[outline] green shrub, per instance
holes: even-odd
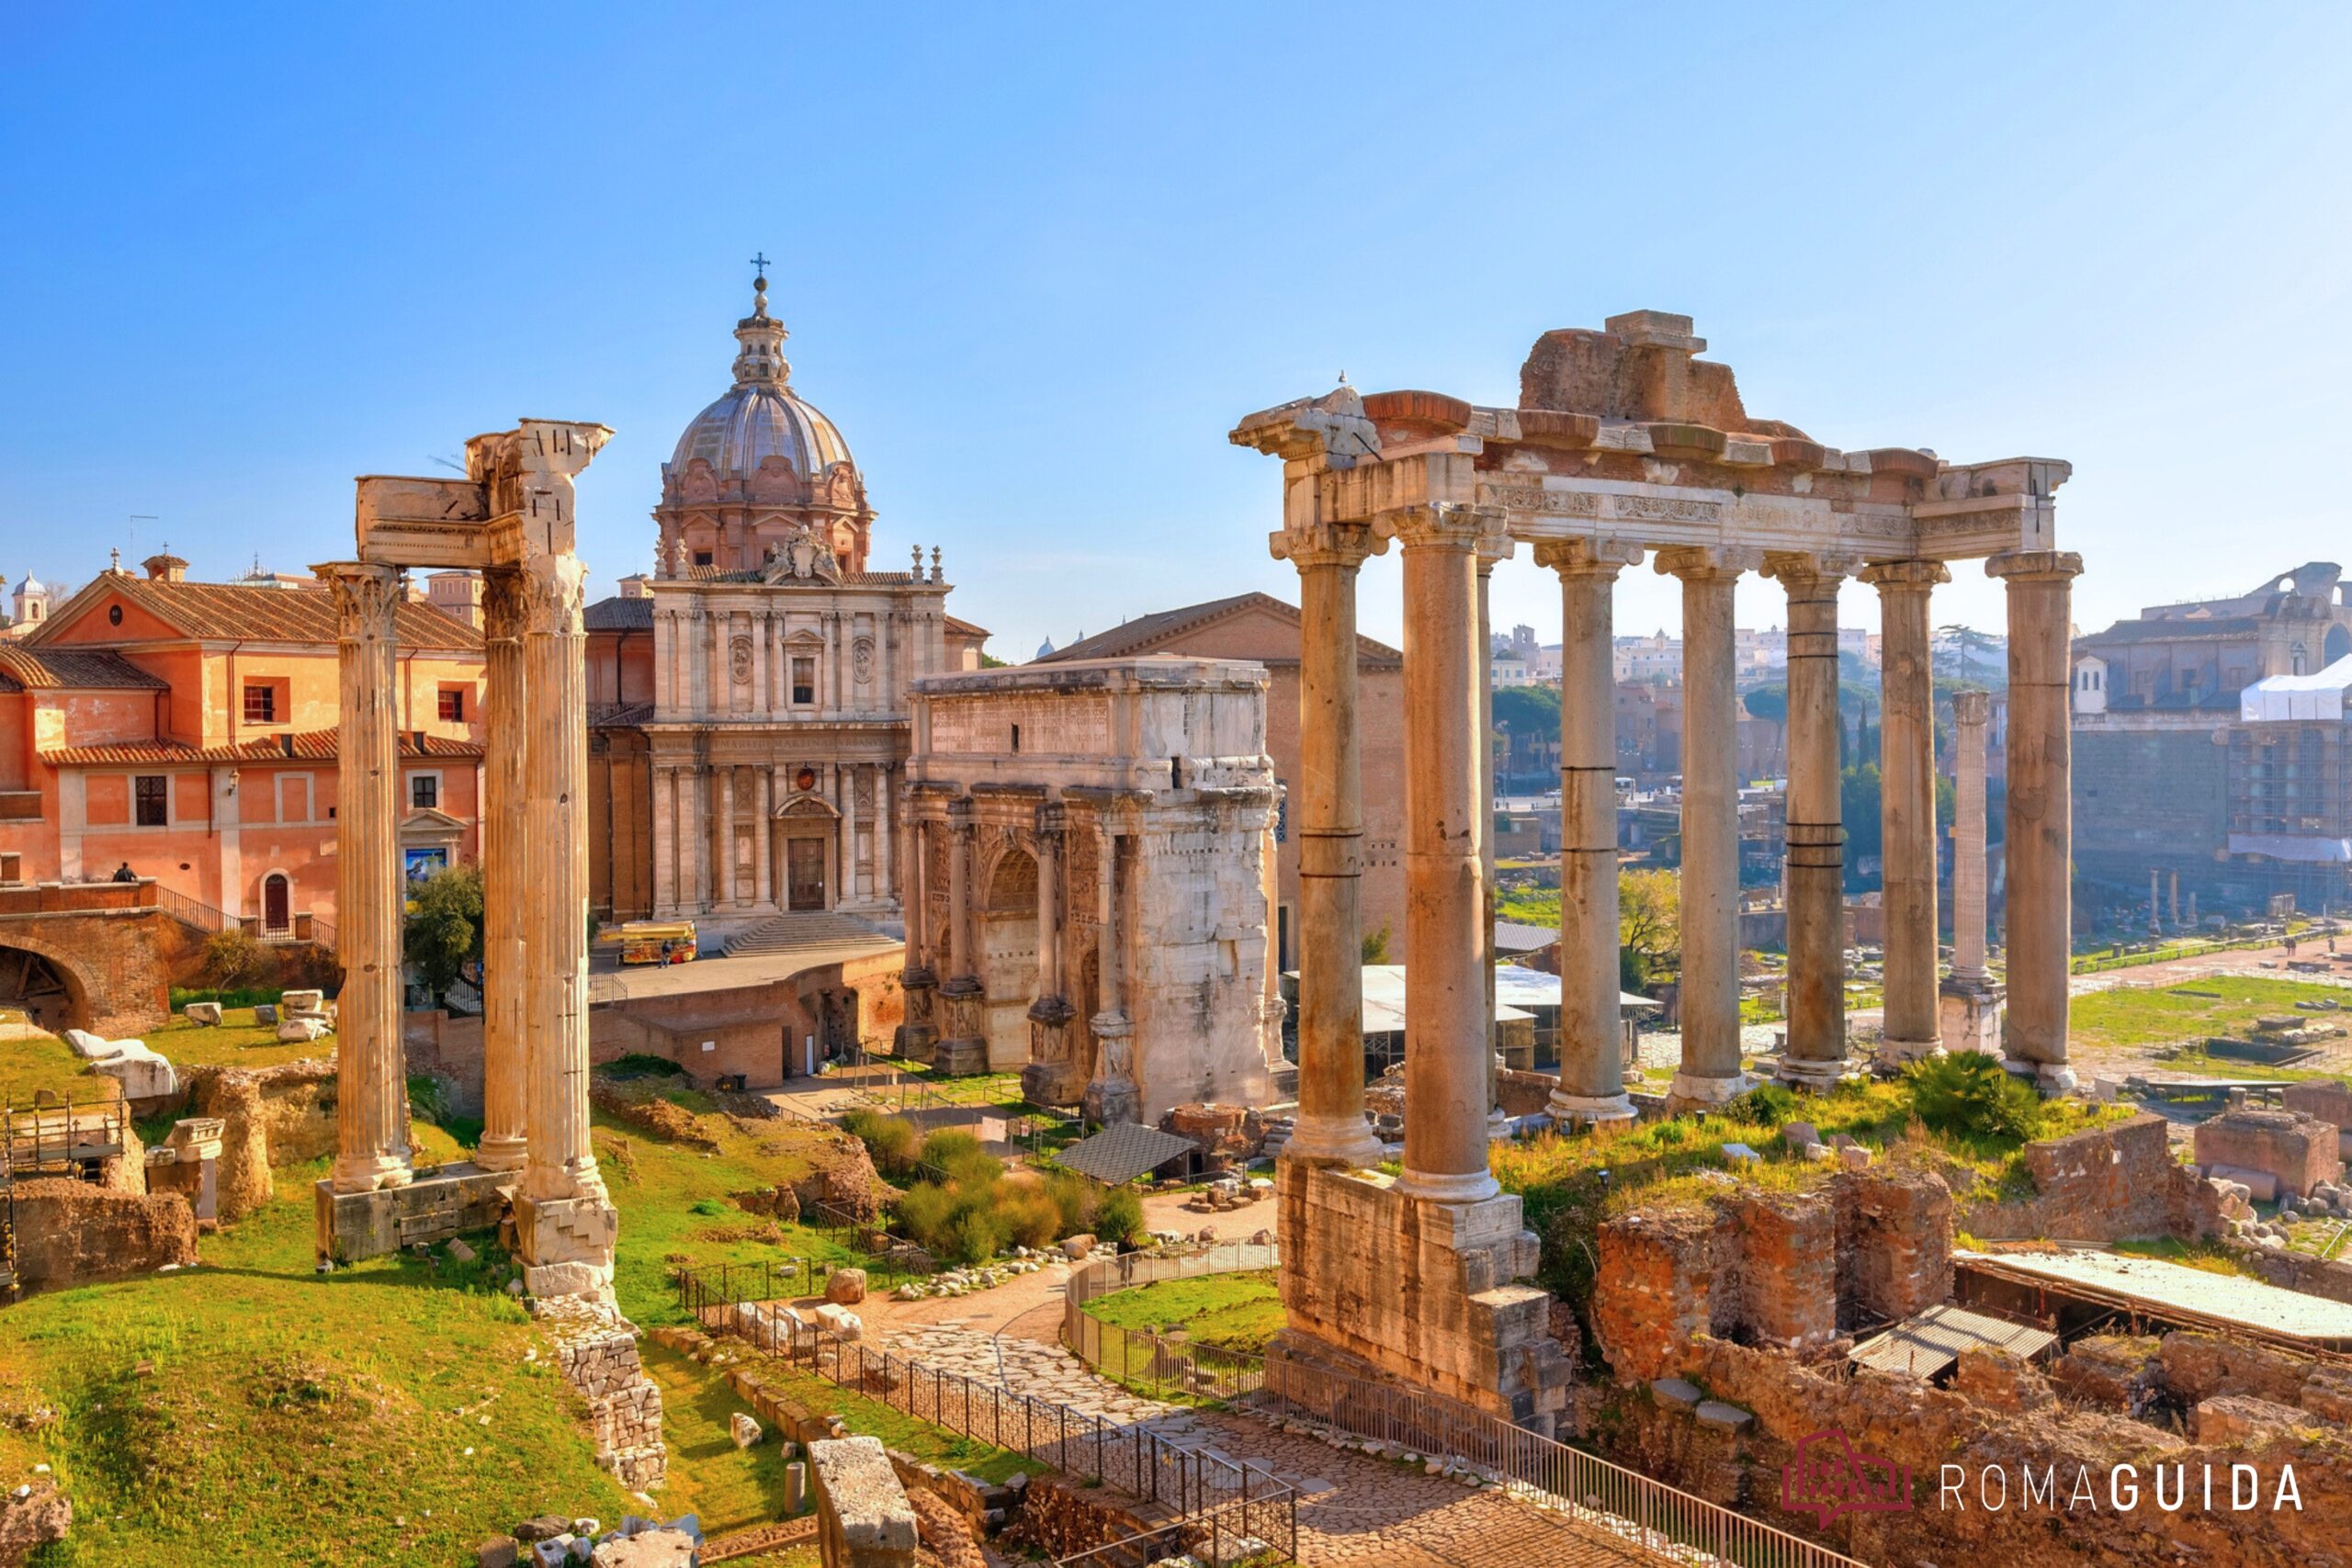
[[[1916,1063],[1905,1074],[1916,1114],[1929,1129],[1951,1135],[1969,1135],[2028,1142],[2038,1135],[2043,1120],[2043,1104],[2033,1088],[2007,1071],[1994,1056],[1968,1050]]]
[[[1759,1126],[1778,1128],[1796,1116],[1800,1103],[1797,1095],[1785,1085],[1766,1081],[1731,1100],[1724,1110],[1735,1119]]]
[[[670,1058],[645,1053],[630,1053],[595,1068],[597,1075],[615,1080],[628,1080],[652,1077],[684,1077],[686,1069]]]
[[[980,1207],[970,1207],[956,1214],[944,1247],[933,1249],[934,1254],[956,1264],[970,1265],[984,1262],[1004,1249],[1005,1235],[998,1216]]]
[[[842,1116],[841,1125],[864,1144],[880,1173],[896,1178],[912,1171],[919,1134],[912,1122],[862,1108]]]
[[[1093,1222],[1097,1242],[1130,1245],[1139,1241],[1145,1234],[1144,1219],[1140,1199],[1132,1188],[1123,1185],[1106,1191],[1097,1202]]]
[[[996,1213],[1011,1243],[1035,1248],[1050,1246],[1063,1233],[1060,1227],[1060,1210],[1051,1195],[1036,1185],[1001,1184]]]
[[[947,1190],[933,1183],[922,1182],[911,1187],[897,1200],[896,1213],[899,1228],[908,1237],[937,1256],[953,1217],[954,1200]]]
[[[1057,1170],[1046,1178],[1044,1191],[1056,1206],[1057,1213],[1057,1238],[1087,1230],[1091,1223],[1095,1203],[1094,1190],[1084,1179],[1071,1171]]]
[[[979,1140],[972,1132],[958,1128],[945,1128],[932,1133],[922,1142],[921,1162],[946,1173],[951,1179],[982,1181],[1002,1174],[1002,1163],[986,1152]]]

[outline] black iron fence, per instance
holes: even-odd
[[[1296,1493],[1261,1467],[1236,1462],[1170,1441],[1146,1426],[1129,1426],[837,1337],[805,1322],[785,1303],[755,1293],[767,1282],[752,1269],[680,1270],[678,1302],[707,1331],[729,1334],[763,1354],[933,1425],[1035,1460],[1065,1474],[1110,1485],[1237,1540],[1244,1537],[1267,1543],[1269,1562],[1293,1562],[1296,1553]]]

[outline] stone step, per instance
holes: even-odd
[[[886,936],[876,927],[856,917],[831,912],[801,912],[778,915],[738,935],[727,943],[725,956],[783,953],[863,938]]]

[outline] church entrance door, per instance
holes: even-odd
[[[811,838],[786,839],[787,881],[787,909],[794,911],[820,911],[825,909],[825,844],[822,840]]]

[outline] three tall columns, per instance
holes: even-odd
[[[1885,926],[1883,1055],[1897,1062],[1933,1055],[1940,1050],[1938,964],[1938,877],[1933,793],[1933,710],[1929,603],[1932,587],[1949,581],[1949,571],[1938,561],[1906,560],[1871,565],[1860,575],[1880,591],[1882,629],[1882,849]]]
[[[1794,554],[1768,559],[1766,572],[1781,581],[1787,593],[1787,783],[1785,856],[1787,958],[1786,1047],[1777,1074],[1783,1081],[1817,1089],[1827,1087],[1848,1073],[1844,991],[1845,954],[1838,596],[1849,559]]]
[[[2067,1010],[2071,949],[2071,759],[2069,725],[2071,581],[2083,570],[2079,554],[2031,550],[1996,557],[1986,562],[1986,575],[2005,580],[2007,598],[2009,698],[2006,829],[2007,998],[2005,1052],[2012,1070],[2034,1075],[2045,1089],[2064,1091],[2076,1081],[2067,1063]]]
[[[1620,998],[1622,986],[1613,660],[1613,591],[1618,572],[1640,560],[1641,547],[1614,541],[1571,540],[1539,544],[1535,561],[1559,573],[1563,599],[1561,807],[1561,1009],[1558,1082],[1546,1107],[1556,1121],[1592,1123],[1631,1121],[1636,1114],[1624,1089]]]
[[[329,1179],[335,1192],[356,1193],[405,1186],[413,1180],[402,1047],[402,931],[404,889],[397,841],[401,778],[398,747],[395,612],[403,593],[400,570],[390,566],[345,562],[315,568],[333,593],[338,615],[340,695],[338,750],[338,946],[344,975],[338,1003],[337,1089],[338,1155]]]
[[[1299,840],[1299,900],[1298,1111],[1283,1158],[1355,1168],[1374,1166],[1383,1158],[1380,1139],[1364,1117],[1364,1057],[1362,1025],[1361,845],[1363,834],[1356,615],[1356,580],[1363,560],[1385,547],[1365,526],[1295,525],[1272,536],[1273,554],[1295,564],[1301,578],[1300,777],[1291,795]]]
[[[1487,1111],[1492,1073],[1488,1041],[1481,844],[1492,802],[1480,799],[1483,781],[1476,558],[1482,547],[1508,550],[1503,513],[1463,505],[1423,505],[1378,513],[1374,531],[1397,540],[1403,553],[1406,709],[1409,716],[1406,777],[1407,947],[1410,957],[1406,1002],[1406,1135],[1400,1192],[1423,1200],[1464,1203],[1495,1197],[1500,1190],[1489,1168]]]
[[[1739,1000],[1737,709],[1734,598],[1738,576],[1761,564],[1760,553],[1723,547],[1682,547],[1658,553],[1656,570],[1682,582],[1684,685],[1681,912],[1682,976],[1679,1000],[1683,1059],[1668,1092],[1675,1103],[1721,1105],[1752,1086],[1741,1068]]]

